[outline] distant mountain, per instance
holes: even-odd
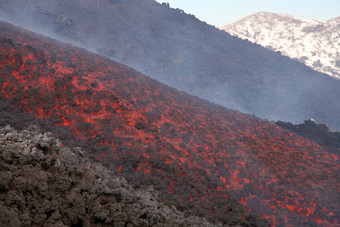
[[[31,1],[21,0],[5,0],[0,2],[0,17],[8,21],[22,26],[28,29],[66,41],[106,55],[141,72],[178,89],[230,108],[249,113],[271,120],[281,120],[296,123],[312,118],[322,123],[326,123],[334,130],[340,130],[339,114],[340,110],[340,81],[333,79],[326,75],[314,71],[305,65],[255,44],[233,37],[225,32],[198,20],[192,15],[185,14],[182,10],[169,8],[168,4],[160,4],[153,0],[76,0],[72,1],[40,0]]]
[[[340,80],[340,16],[327,21],[321,21],[290,16],[289,15],[261,12],[235,22],[221,26],[220,28],[233,35],[271,49],[275,51],[279,51],[284,55],[297,60],[318,71],[329,75]]]
[[[79,148],[71,148],[61,145],[60,141],[54,138],[51,133],[41,133],[36,128],[31,127],[19,132],[10,127],[0,127],[0,188],[1,192],[0,199],[0,225],[12,227],[23,226],[82,226],[86,227],[95,226],[189,226],[214,226],[201,218],[187,217],[174,207],[170,208],[157,201],[157,192],[151,189],[147,190],[135,190],[125,179],[118,177],[98,163],[93,163],[86,158],[86,153]]]
[[[160,192],[159,197],[169,208],[173,206],[187,215],[196,215],[214,223],[221,223],[227,226],[280,226],[285,225],[298,226],[335,225],[339,220],[339,168],[338,157],[312,141],[252,115],[243,114],[178,91],[108,58],[42,36],[0,21],[0,125],[14,125],[19,129],[35,123],[45,132],[51,132],[62,141],[60,146],[80,147],[85,148],[92,160],[102,163],[118,176],[123,176],[136,190],[152,186]],[[81,169],[70,162],[66,175],[61,174],[59,182],[70,182],[71,196],[77,201],[79,189],[73,178],[72,172],[81,174]],[[36,149],[32,148],[33,158],[44,159],[43,163],[32,161],[38,168],[48,170],[53,160],[41,155],[49,151],[45,143],[36,143]],[[46,194],[41,194],[33,187],[28,187],[25,192],[29,199],[38,200],[45,195],[51,195],[46,185],[32,184]],[[92,210],[100,221],[107,217],[107,211],[97,213],[100,207],[106,207],[112,198],[92,198],[96,204]],[[0,157],[7,161],[5,175],[12,179],[8,170],[13,165],[24,163],[26,159],[10,153]],[[17,206],[23,206],[23,199],[6,200],[6,188],[0,190],[0,203],[12,204],[14,213]],[[7,133],[0,141],[1,145],[7,140],[16,140],[16,133]],[[47,173],[47,181],[51,186],[59,180]],[[51,209],[36,217],[37,221],[49,217]],[[90,188],[79,191],[86,195],[97,188]],[[99,175],[96,179],[105,186],[105,180]],[[49,139],[42,135],[41,141],[50,144]],[[10,145],[6,150],[16,148]],[[30,152],[30,147],[23,152]],[[141,218],[150,216],[142,214]],[[24,146],[29,141],[23,141]]]

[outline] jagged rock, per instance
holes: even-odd
[[[214,226],[201,218],[195,217],[186,217],[175,208],[171,209],[158,202],[153,193],[144,190],[135,190],[122,178],[115,177],[112,173],[99,164],[91,163],[85,156],[83,151],[78,148],[72,149],[60,145],[60,141],[52,137],[51,133],[42,134],[35,130],[28,129],[18,132],[9,126],[0,128],[0,226],[70,226],[74,225],[85,226]]]
[[[324,147],[330,152],[339,155],[340,153],[340,132],[334,132],[325,124],[318,124],[315,120],[311,119],[307,120],[305,120],[304,123],[300,124],[293,124],[289,122],[278,121],[276,124],[285,129],[289,130],[302,136],[310,139],[315,141],[316,142],[320,145]]]

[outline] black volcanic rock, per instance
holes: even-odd
[[[0,127],[0,226],[18,227],[22,226],[146,226],[213,226],[200,217],[187,217],[174,207],[170,208],[157,201],[157,192],[153,190],[136,190],[131,187],[124,178],[118,177],[101,165],[89,161],[86,157],[85,152],[78,148],[69,148],[61,145],[60,141],[54,138],[50,132],[43,134],[31,127],[19,132],[10,127]]]
[[[0,18],[46,35],[50,35],[108,56],[176,88],[218,104],[244,112],[251,113],[270,120],[280,120],[294,122],[301,122],[305,119],[313,118],[320,122],[324,122],[334,129],[340,130],[340,122],[338,118],[340,110],[340,81],[332,79],[325,75],[314,71],[302,64],[252,43],[233,37],[226,33],[197,19],[192,15],[188,15],[179,9],[171,9],[168,4],[160,4],[152,0],[129,0],[119,1],[97,0],[81,0],[67,1],[45,0],[26,1],[22,0],[0,1]]]
[[[312,119],[308,119],[310,120],[305,120],[304,123],[300,124],[293,124],[289,122],[278,121],[276,124],[286,129],[296,133],[302,136],[310,139],[315,141],[316,142],[320,145],[326,148],[331,152],[335,154],[340,155],[340,132],[332,132],[326,124],[319,124]]]

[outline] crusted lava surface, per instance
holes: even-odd
[[[152,184],[160,193],[160,198],[188,214],[203,216],[210,221],[223,223],[227,225],[272,225],[336,225],[339,219],[339,177],[338,155],[331,154],[314,142],[297,135],[272,123],[219,106],[178,91],[149,78],[125,66],[101,56],[23,30],[5,23],[0,23],[0,78],[1,124],[23,125],[31,123],[37,124],[44,130],[53,132],[65,145],[85,147],[89,156],[110,168],[119,176],[124,176],[132,186],[139,189]]]
[[[128,184],[124,178],[118,177],[98,163],[92,163],[85,157],[85,152],[78,148],[70,148],[66,146],[61,146],[60,141],[52,137],[51,133],[39,133],[36,127],[30,126],[26,129],[18,132],[9,126],[0,128],[0,225],[12,227],[25,226],[82,226],[86,227],[93,226],[186,226],[214,226],[201,218],[193,217],[186,217],[174,207],[167,207],[157,201],[157,193],[151,188],[147,190],[136,190]]]

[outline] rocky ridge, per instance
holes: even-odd
[[[298,124],[294,124],[287,122],[280,121],[276,122],[277,125],[285,129],[289,130],[302,136],[306,138],[308,138],[315,141],[316,142],[320,145],[324,147],[330,152],[339,155],[340,153],[340,132],[334,132],[325,124],[318,124],[315,120],[311,119],[307,120],[305,120],[304,123]]]
[[[85,157],[85,153],[79,148],[69,148],[61,144],[59,140],[54,138],[51,133],[41,133],[34,127],[18,132],[10,126],[0,127],[0,226],[130,226],[214,226],[203,219],[196,217],[185,217],[183,213],[177,210],[174,206],[170,208],[157,201],[157,194],[153,189],[143,190],[136,190],[131,187],[124,178],[114,176],[112,172],[106,169],[101,164],[92,163]]]
[[[269,13],[265,12],[261,12],[235,22],[219,27],[232,35],[269,48],[280,52],[284,55],[294,59],[296,59],[317,71],[327,74],[340,80],[340,16],[327,21],[322,21],[302,18],[281,14]]]

